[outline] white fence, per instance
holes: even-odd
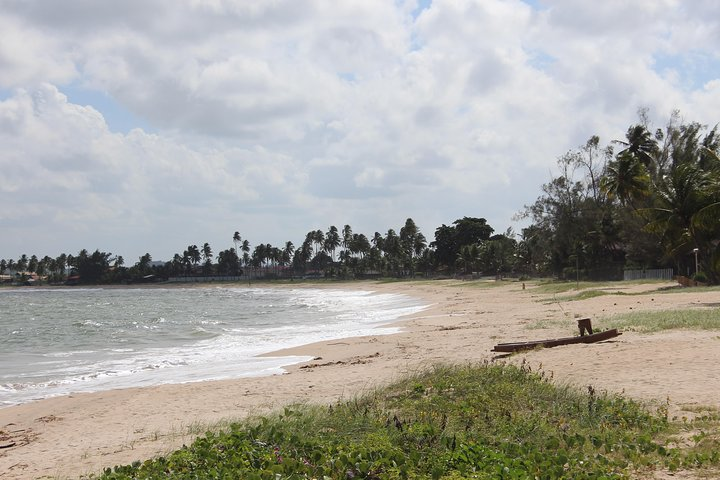
[[[674,277],[672,268],[665,269],[658,269],[636,270],[624,270],[624,280],[628,281],[629,280],[655,279],[658,280],[673,280]]]

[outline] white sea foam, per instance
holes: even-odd
[[[280,349],[346,337],[395,333],[399,329],[387,325],[402,316],[421,311],[424,307],[411,297],[359,291],[304,289],[219,288],[202,289],[138,289],[30,290],[14,295],[0,295],[0,308],[9,315],[0,320],[0,345],[5,354],[0,360],[0,405],[9,405],[76,392],[276,374],[282,373],[283,366],[305,361],[310,357],[257,357]]]

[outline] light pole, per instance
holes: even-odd
[[[699,249],[698,248],[694,248],[693,250],[695,257],[695,277],[697,277],[698,271],[698,253]]]

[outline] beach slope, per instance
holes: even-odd
[[[719,308],[720,292],[711,290],[660,290],[673,284],[614,284],[601,296],[569,301],[518,282],[465,282],[449,280],[387,283],[371,282],[343,283],[326,288],[355,289],[412,295],[431,306],[424,311],[401,321],[402,333],[384,336],[371,336],[324,342],[275,353],[274,355],[311,355],[315,360],[287,368],[287,374],[268,377],[172,385],[74,395],[0,409],[0,460],[0,478],[73,478],[99,471],[104,467],[130,463],[166,453],[190,442],[214,424],[265,412],[293,402],[329,403],[354,396],[407,374],[440,363],[469,363],[489,360],[528,363],[533,369],[542,368],[557,381],[620,393],[655,406],[668,403],[674,415],[690,414],[699,407],[720,407],[720,379],[715,370],[720,361],[720,338],[717,332],[678,330],[647,334],[629,331],[607,342],[573,345],[524,352],[508,357],[490,351],[496,343],[558,337],[575,334],[577,317],[594,318],[594,328],[604,328],[600,319],[632,311]]]

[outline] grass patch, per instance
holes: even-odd
[[[640,471],[695,467],[714,468],[720,461],[720,453],[706,447],[710,442],[703,436],[704,447],[684,449],[666,446],[664,440],[673,432],[664,409],[652,413],[636,403],[617,395],[601,394],[589,387],[586,392],[553,384],[543,373],[532,372],[526,364],[519,367],[486,363],[478,366],[436,367],[364,396],[327,407],[304,405],[290,406],[277,414],[233,424],[222,431],[209,432],[191,445],[164,457],[106,470],[100,478],[110,480],[165,478],[185,479],[226,478],[263,479],[456,479],[465,478],[498,479],[553,478],[598,479],[626,478]]]
[[[615,328],[646,333],[653,333],[666,330],[679,329],[704,330],[720,330],[720,309],[712,308],[710,309],[695,309],[671,310],[648,312],[635,312],[616,315],[605,319],[603,324],[611,328]]]
[[[667,284],[667,280],[649,280],[624,281],[611,281],[599,282],[581,281],[578,283],[574,281],[560,281],[554,280],[537,282],[535,292],[541,294],[557,294],[566,293],[572,291],[576,291],[592,289],[597,290],[611,290],[615,288],[621,288],[634,285],[662,285]],[[657,290],[662,290],[659,286]],[[648,293],[647,291],[640,294]]]
[[[563,318],[547,318],[534,321],[528,324],[526,328],[530,330],[536,330],[554,328],[565,328],[577,332],[577,319]]]

